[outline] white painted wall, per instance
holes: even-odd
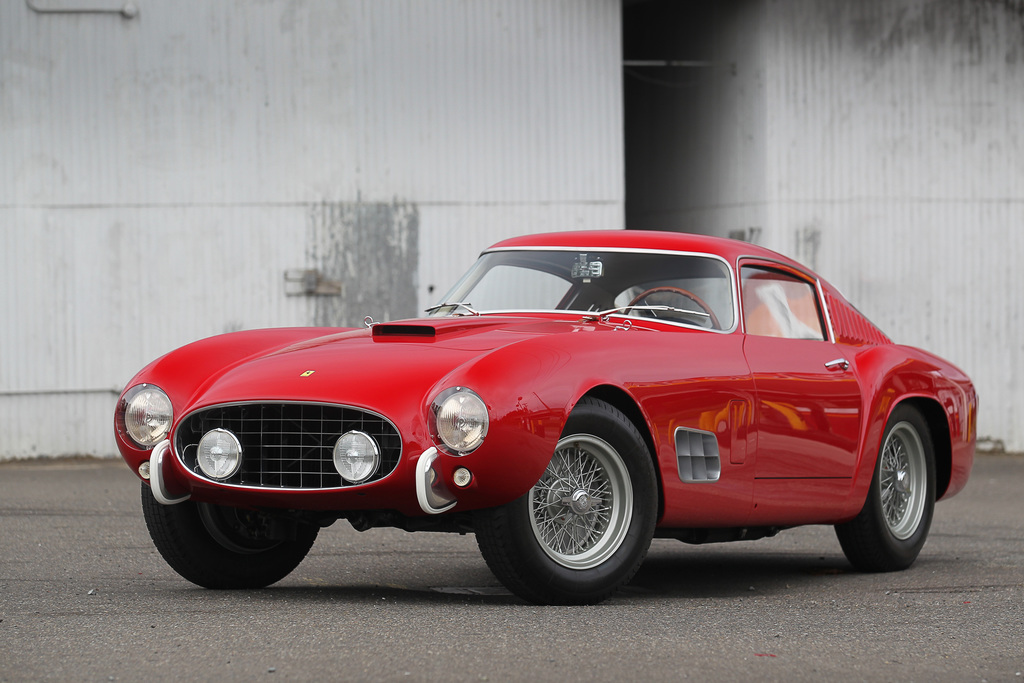
[[[138,15],[33,12],[24,1],[0,2],[0,408],[0,458],[113,453],[111,418],[117,391],[143,363],[187,341],[227,330],[312,323],[318,309],[314,299],[285,295],[284,270],[323,266],[324,245],[323,206],[397,205],[410,220],[400,229],[416,231],[417,258],[407,274],[417,301],[383,301],[379,310],[344,310],[348,321],[400,308],[414,312],[440,296],[482,248],[504,236],[550,229],[623,227],[620,12],[618,0],[340,0],[336,1],[158,0],[137,1]],[[72,0],[47,0],[37,6],[74,7]]]

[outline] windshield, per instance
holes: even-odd
[[[732,280],[725,262],[715,257],[679,253],[560,250],[510,250],[485,253],[437,306],[430,309],[431,315],[467,314],[493,312],[566,310],[584,312],[616,311],[624,315],[650,317],[670,322],[718,330],[731,330],[735,321]]]

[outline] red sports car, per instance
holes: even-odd
[[[258,588],[281,580],[303,560],[321,528],[343,518],[360,530],[384,525],[413,530],[473,532],[488,566],[513,593],[535,603],[593,603],[606,598],[635,574],[655,536],[695,543],[762,538],[802,524],[834,524],[844,552],[856,569],[885,572],[909,567],[926,541],[936,501],[961,491],[972,468],[977,396],[966,374],[931,353],[893,343],[821,278],[788,258],[747,243],[676,233],[612,231],[547,234],[506,240],[489,248],[427,317],[349,329],[298,328],[238,332],[195,342],[154,361],[130,380],[115,409],[116,438],[122,457],[142,479],[142,508],[155,545],[171,567],[188,580],[209,588]]]

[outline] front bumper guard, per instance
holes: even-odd
[[[440,471],[434,466],[440,454],[435,447],[431,447],[421,455],[417,463],[415,476],[417,500],[421,509],[428,514],[440,514],[449,510],[457,503],[455,496],[445,487]]]
[[[170,441],[166,439],[155,446],[150,457],[150,482],[153,495],[158,502],[164,505],[172,505],[184,502],[191,498],[189,493],[182,496],[174,496],[167,490],[164,480],[163,466],[165,457],[170,452]]]

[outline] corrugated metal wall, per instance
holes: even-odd
[[[226,330],[335,321],[345,323],[410,315],[440,296],[481,248],[503,236],[551,229],[623,227],[620,12],[618,0],[459,0],[231,1],[137,0],[138,13],[40,13],[14,0],[0,3],[0,239],[0,457],[112,453],[111,418],[116,391],[144,362],[187,341]],[[340,291],[336,298],[296,296],[284,273],[315,269]],[[33,4],[52,9],[84,6],[76,0],[44,0]]]
[[[0,457],[111,452],[110,417],[115,392],[142,363],[188,340],[232,329],[407,316],[439,297],[478,250],[501,236],[553,229],[623,227],[622,85],[619,0],[410,0],[268,1],[136,0],[139,14],[39,14],[17,0],[0,5]],[[666,226],[726,234],[738,229],[819,269],[895,339],[932,349],[965,367],[981,391],[980,432],[1024,451],[1024,432],[1015,416],[1024,401],[1024,323],[1012,290],[1012,268],[1024,255],[1024,21],[1021,3],[960,0],[738,0],[714,6],[716,36],[698,58],[715,64],[696,113],[705,154],[692,162],[702,183],[670,206]],[[315,269],[340,292],[335,298],[296,296],[284,273]],[[38,0],[36,6],[60,9],[73,0]]]
[[[626,4],[625,60],[676,60],[677,67],[626,68],[627,226],[739,235],[805,261],[834,283],[896,341],[927,348],[957,363],[974,378],[981,396],[980,435],[1024,452],[1024,427],[1018,416],[1024,404],[1024,308],[1016,302],[1015,267],[1024,254],[1024,3],[963,0],[724,0],[712,4],[653,0]]]
[[[768,203],[761,242],[812,263],[896,341],[925,347],[957,363],[974,378],[981,396],[980,435],[1003,441],[1009,450],[1024,451],[1024,428],[1018,416],[1024,402],[1024,312],[1016,297],[1016,267],[1024,258],[1024,11],[1021,3],[960,0],[873,0],[869,2],[822,2],[815,0],[772,0],[766,4],[765,93]]]

